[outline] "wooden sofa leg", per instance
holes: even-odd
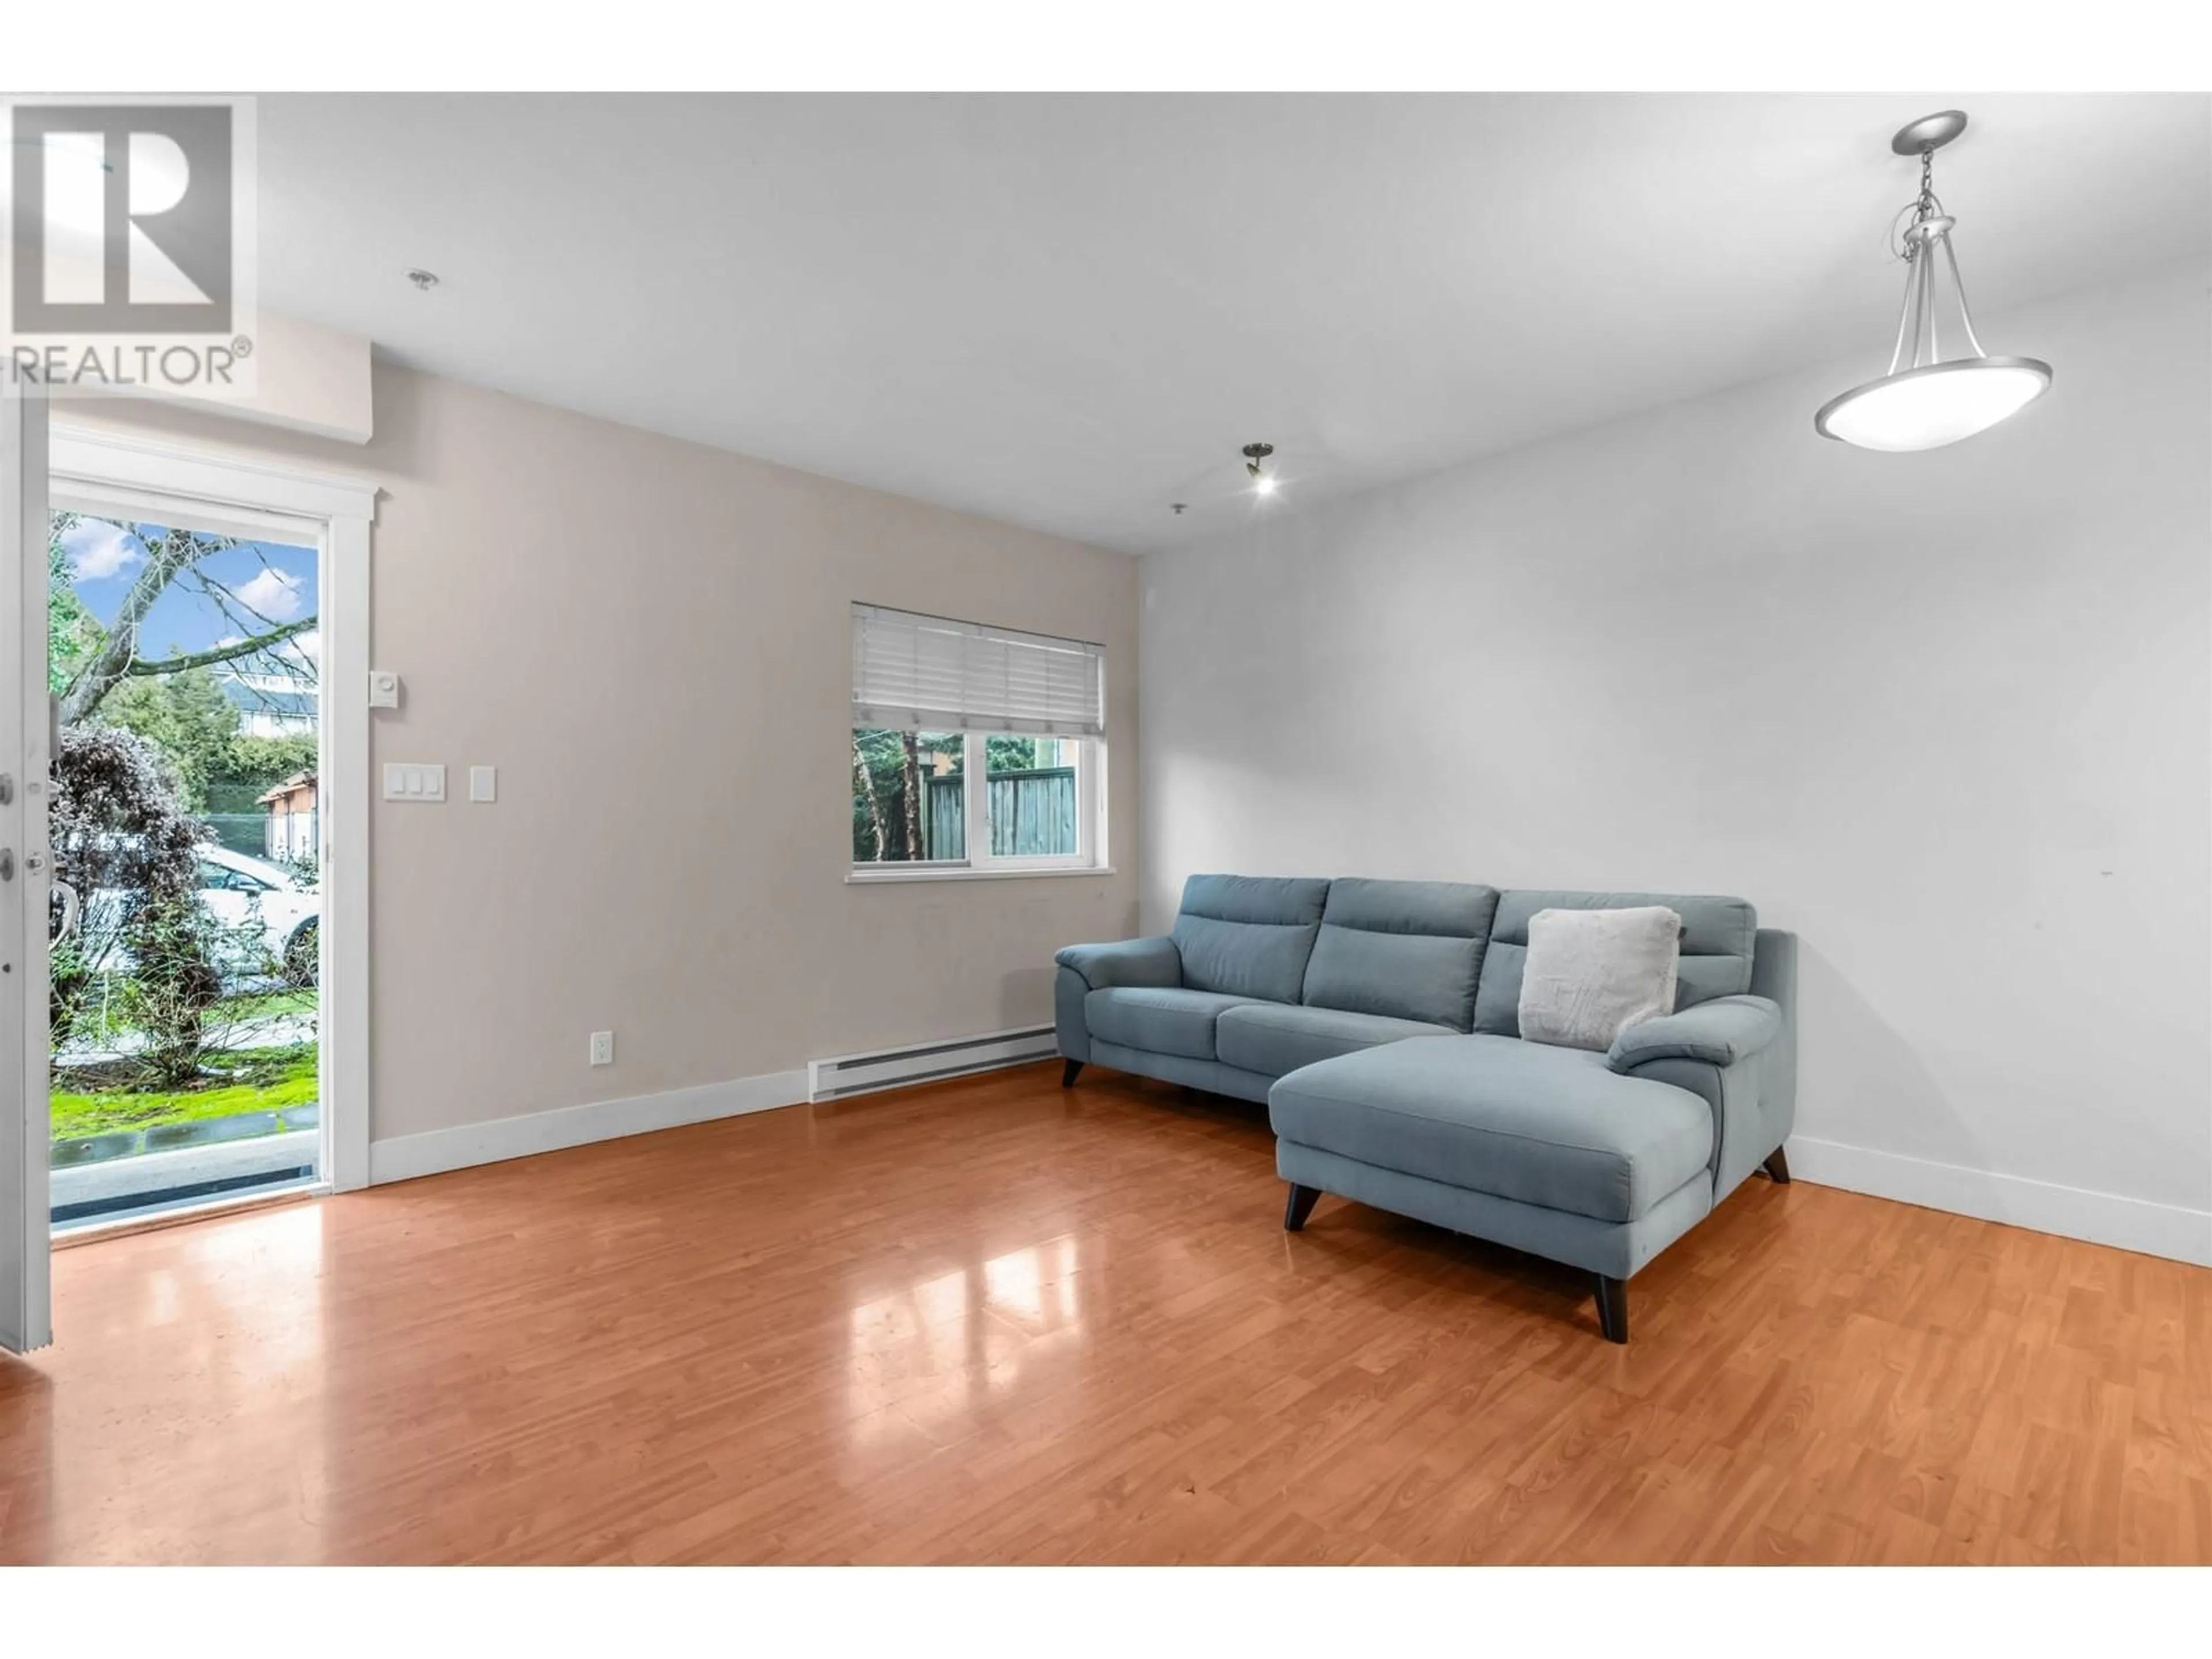
[[[1627,1287],[1626,1279],[1599,1274],[1596,1278],[1596,1303],[1601,1330],[1607,1340],[1624,1345],[1628,1341]]]
[[[1293,1232],[1302,1231],[1321,1194],[1320,1189],[1294,1183],[1290,1186],[1284,1221],[1285,1231]]]
[[[1790,1184],[1791,1178],[1784,1149],[1778,1147],[1763,1164],[1764,1172],[1777,1184]]]
[[[1072,1059],[1064,1060],[1061,1083],[1063,1088],[1073,1087],[1084,1066],[1084,1062]]]

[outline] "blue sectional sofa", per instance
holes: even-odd
[[[1626,1280],[1757,1170],[1786,1182],[1783,1148],[1795,1115],[1796,938],[1759,927],[1750,903],[1726,896],[1499,890],[1467,884],[1194,875],[1170,936],[1068,947],[1056,954],[1055,1019],[1066,1085],[1089,1062],[1268,1104],[1279,1174],[1291,1184],[1285,1226],[1298,1231],[1324,1191],[1585,1268],[1595,1276],[1601,1327],[1612,1340],[1626,1340]],[[1674,1012],[1630,1028],[1603,1054],[1521,1041],[1517,1014],[1529,918],[1545,908],[1596,909],[1656,904],[1673,908],[1684,921]]]

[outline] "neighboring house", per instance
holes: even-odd
[[[277,861],[296,861],[317,856],[317,785],[314,773],[304,772],[292,775],[258,797],[257,802],[267,812],[264,844],[267,857]]]
[[[226,696],[241,711],[240,734],[256,738],[278,738],[310,734],[317,730],[318,694],[314,678],[301,675],[232,669],[222,672],[222,682]]]

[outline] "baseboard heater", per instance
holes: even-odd
[[[921,1083],[1048,1059],[1057,1053],[1054,1029],[1048,1025],[811,1061],[808,1069],[810,1103],[820,1103],[883,1089]]]

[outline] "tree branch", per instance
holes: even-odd
[[[197,538],[191,532],[171,530],[149,548],[149,559],[127,591],[114,625],[94,658],[80,671],[63,700],[62,723],[70,726],[82,723],[128,672],[136,659],[139,627],[149,608],[179,573],[205,555],[234,544],[231,538]]]
[[[316,627],[319,619],[312,615],[278,626],[264,634],[157,661],[133,659],[122,669],[123,678],[160,676],[233,660],[273,647]]]

